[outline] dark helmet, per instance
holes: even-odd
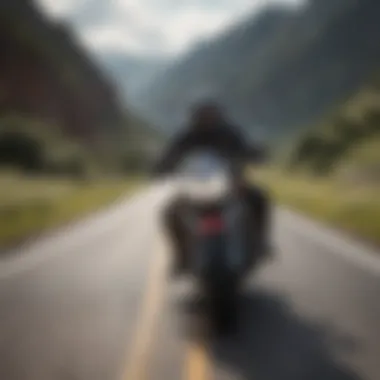
[[[223,108],[221,104],[216,101],[212,99],[204,99],[197,102],[192,106],[191,111],[191,116],[193,121],[197,124],[212,124],[219,121],[223,118]]]

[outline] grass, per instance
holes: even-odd
[[[373,185],[355,185],[332,178],[328,178],[318,179],[314,177],[303,175],[292,175],[276,170],[268,170],[260,173],[259,179],[269,190],[272,194],[275,200],[280,204],[286,205],[296,210],[306,214],[318,220],[335,227],[341,228],[376,244],[380,245],[380,201],[379,192],[380,188],[379,184]]]
[[[56,227],[84,216],[100,208],[108,205],[119,198],[125,196],[138,189],[142,181],[136,178],[124,179],[106,179],[83,182],[70,180],[39,178],[29,179],[12,175],[0,175],[0,246],[9,246],[48,229]]]

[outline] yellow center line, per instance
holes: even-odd
[[[212,378],[211,369],[211,365],[210,360],[205,344],[202,342],[194,342],[189,344],[187,351],[185,366],[184,377],[183,375],[184,380],[209,380]]]
[[[127,365],[121,380],[145,380],[147,376],[146,370],[148,366],[149,355],[159,308],[163,298],[165,281],[165,270],[166,262],[163,250],[163,240],[160,236],[158,240],[159,249],[154,249],[154,256],[151,263],[150,268],[147,287],[145,292],[140,316],[138,320],[138,325],[136,330],[134,343],[127,359]]]

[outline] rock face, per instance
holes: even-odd
[[[66,27],[52,22],[42,15],[32,0],[2,0],[0,6],[0,114],[12,113],[32,116],[58,126],[65,132],[73,136],[89,141],[105,134],[117,132],[124,120],[124,112],[119,101],[118,93],[88,57],[81,47],[77,45],[74,38]]]

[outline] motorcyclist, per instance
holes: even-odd
[[[211,148],[230,158],[238,158],[246,163],[260,158],[259,149],[248,145],[247,140],[233,125],[228,122],[220,105],[212,100],[207,100],[195,105],[192,111],[192,119],[190,125],[173,140],[157,164],[154,172],[159,175],[168,174],[174,170],[178,162],[194,149],[199,148]],[[251,238],[249,245],[251,251],[249,255],[251,264],[256,255],[265,255],[268,251],[269,203],[266,195],[261,189],[247,184],[242,178],[241,187],[243,196],[249,211],[249,220],[247,224],[247,239]],[[188,248],[187,233],[180,217],[181,209],[180,199],[175,199],[164,211],[164,221],[171,239],[174,245],[173,250],[174,258],[173,274],[182,274],[187,267]]]

